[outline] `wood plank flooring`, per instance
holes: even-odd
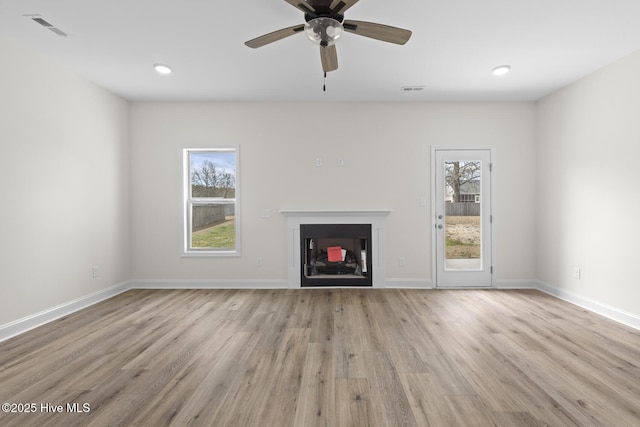
[[[298,290],[133,290],[0,344],[0,402],[15,403],[14,410],[35,409],[30,413],[0,413],[1,426],[305,426],[640,426],[640,332],[624,326],[537,291],[449,290],[302,289]],[[60,404],[63,413],[52,412]]]

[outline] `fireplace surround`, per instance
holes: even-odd
[[[323,210],[281,210],[281,214],[287,219],[288,279],[290,288],[322,286],[331,287],[370,286],[376,288],[384,287],[385,274],[384,259],[384,221],[390,210],[351,210],[347,211]],[[345,258],[341,262],[327,263],[324,257],[328,258],[327,247],[331,247],[336,251],[341,250]],[[307,229],[319,230],[320,236],[304,236]],[[353,236],[344,239],[345,236],[334,236],[336,231],[341,232],[346,231]],[[315,255],[315,272],[311,261]],[[317,263],[322,257],[323,265]],[[323,252],[318,257],[318,248]]]

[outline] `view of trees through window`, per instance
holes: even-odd
[[[189,231],[189,235],[187,251],[236,251],[238,230],[236,221],[237,211],[236,197],[237,193],[237,153],[235,149],[212,149],[210,150],[188,150],[189,197],[187,201],[188,223],[186,227]]]
[[[482,163],[478,161],[462,161],[445,161],[445,210],[446,218],[445,222],[446,250],[446,260],[461,259],[479,259],[481,254],[481,218],[480,214],[481,190],[481,169]]]
[[[207,159],[191,170],[192,197],[196,198],[201,197],[212,197],[235,198],[235,170],[231,171],[215,164],[212,160]]]
[[[474,184],[479,183],[481,164],[479,161],[457,161],[453,162],[445,162],[445,180],[451,194],[451,202],[461,202],[474,201],[474,199],[464,200],[466,195],[470,194],[468,191],[465,195],[465,187],[475,187]]]

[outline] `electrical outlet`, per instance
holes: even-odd
[[[93,279],[100,277],[100,270],[99,266],[93,266],[92,269],[92,278],[95,278]]]
[[[256,266],[258,267],[262,267],[263,265],[263,261],[262,257],[258,257],[256,261]]]
[[[322,159],[320,158],[316,158],[316,167],[321,167],[322,165]]]
[[[575,267],[574,269],[574,273],[573,274],[575,279],[581,279],[581,269],[579,267]]]
[[[340,158],[341,159],[337,159],[337,166],[339,167],[343,167],[345,163],[344,164],[344,159]]]
[[[263,208],[262,211],[261,217],[264,219],[272,218],[271,217],[271,209],[269,208]]]
[[[399,267],[405,267],[406,263],[405,257],[399,257],[398,262]]]

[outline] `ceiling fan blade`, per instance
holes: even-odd
[[[324,72],[328,72],[336,70],[338,67],[338,62],[336,46],[335,45],[331,45],[326,47],[320,47],[320,51],[322,66]]]
[[[347,10],[357,3],[360,0],[333,0],[330,6],[330,9],[335,13],[342,14]]]
[[[376,23],[362,21],[346,20],[343,23],[344,30],[352,33],[371,38],[387,42],[403,45],[408,41],[412,34],[410,30],[403,29]]]
[[[295,26],[289,27],[275,31],[245,42],[245,45],[251,48],[258,48],[270,43],[274,42],[295,34],[300,33],[304,31],[304,25],[297,25]]]
[[[288,3],[292,5],[300,10],[305,13],[313,13],[315,12],[315,8],[305,0],[284,0]]]

